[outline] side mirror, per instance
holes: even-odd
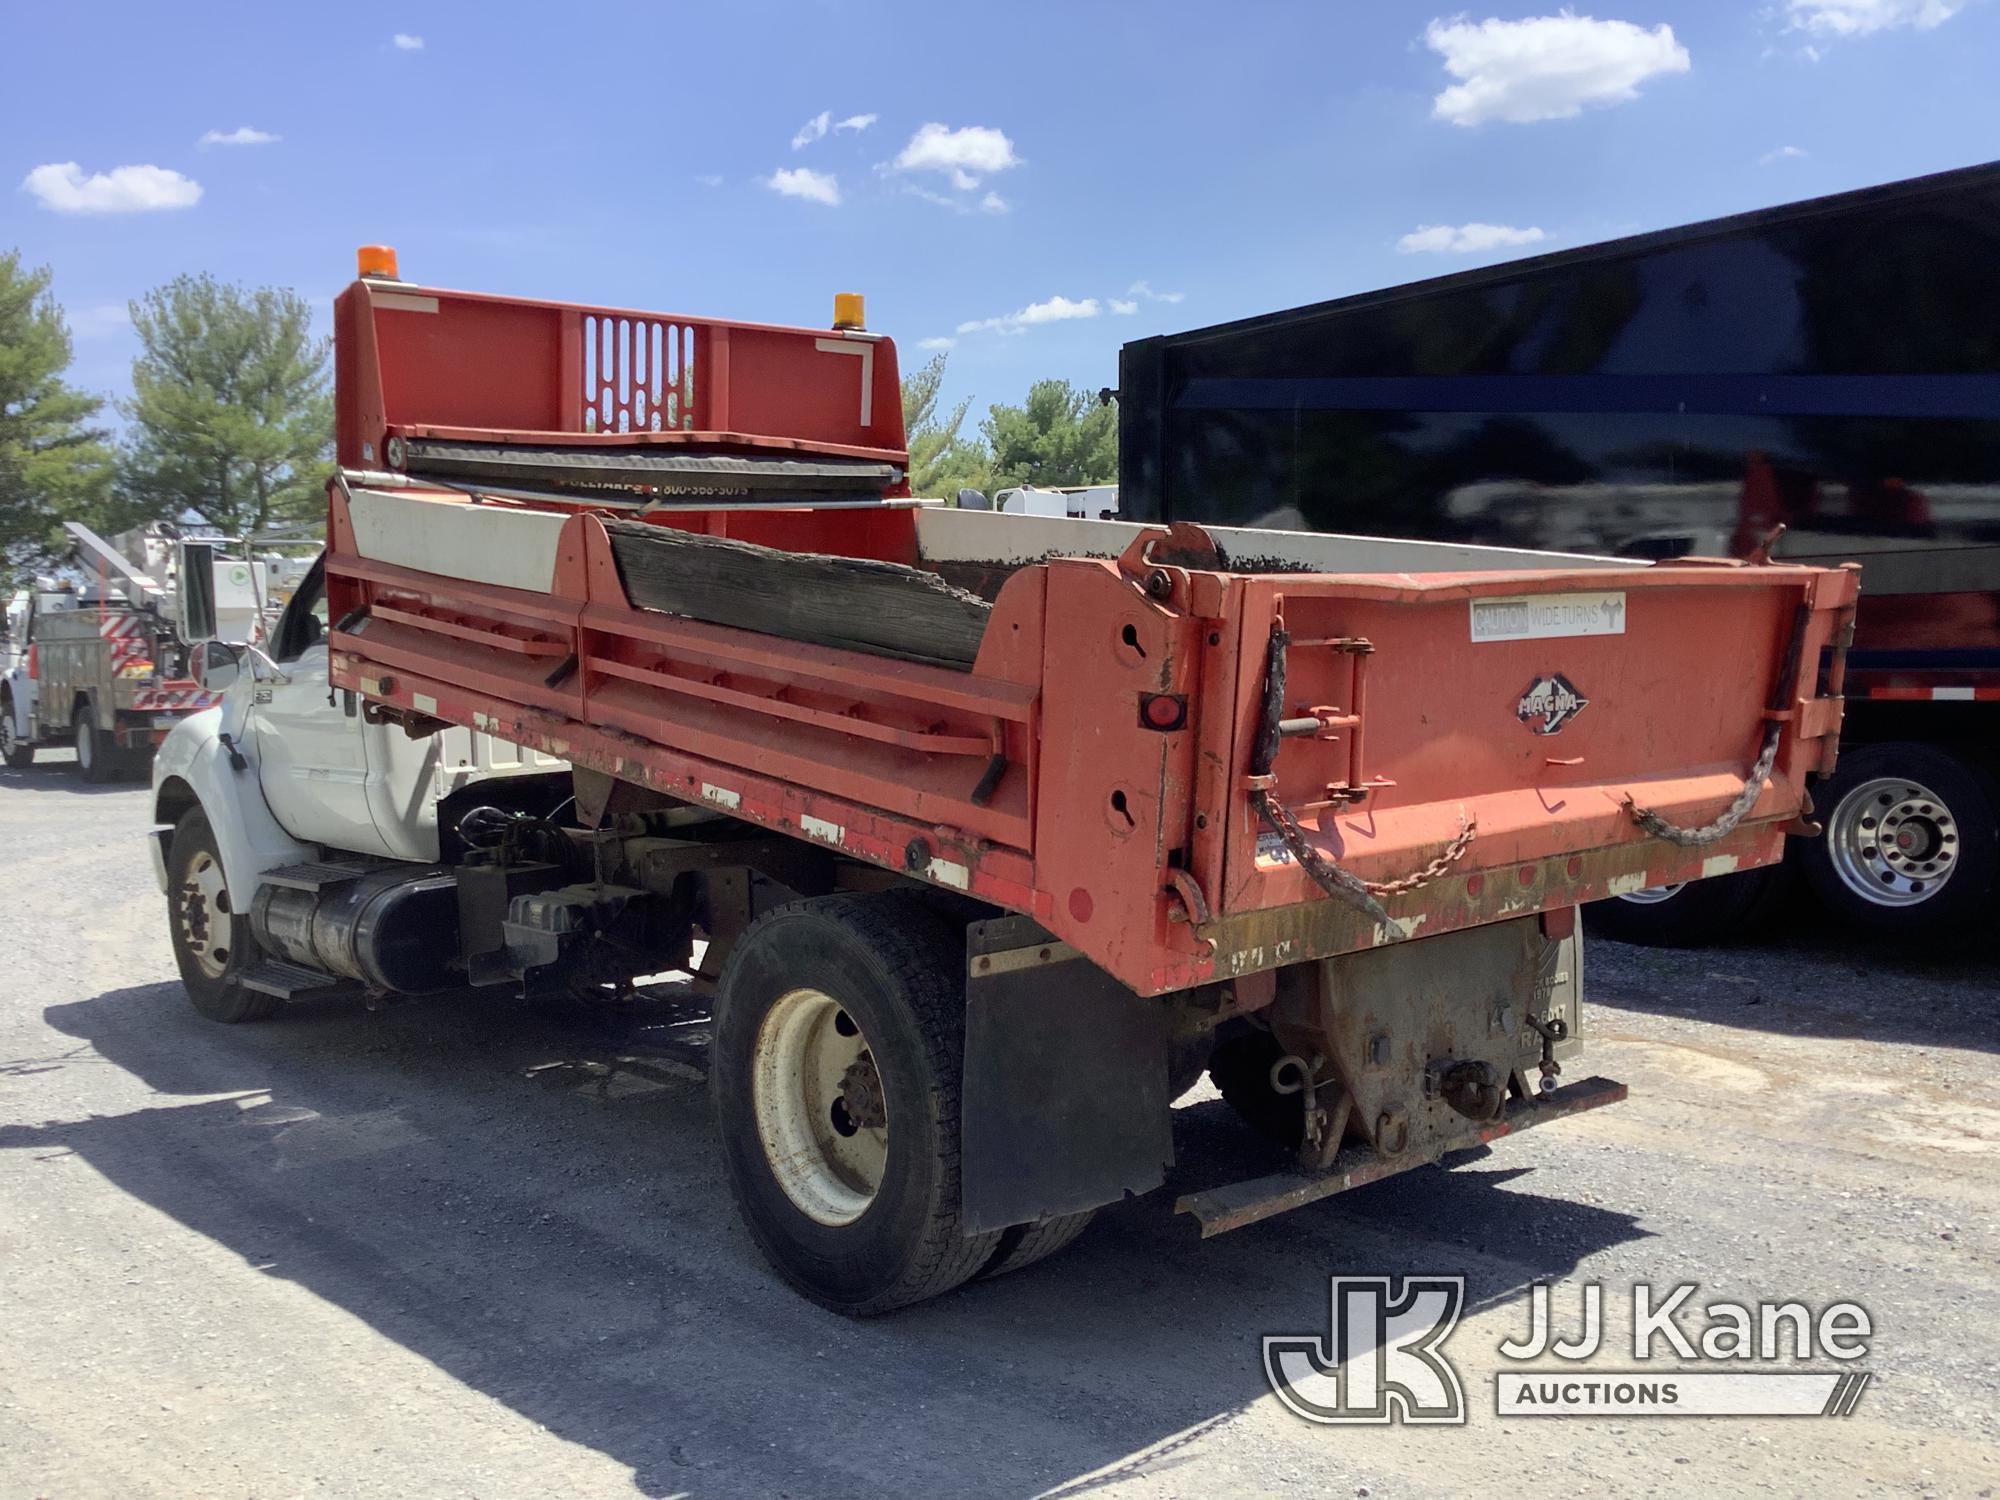
[[[192,646],[215,639],[218,634],[214,569],[215,549],[207,543],[182,542],[177,589],[177,631],[182,641]]]
[[[193,674],[201,687],[208,691],[221,692],[234,684],[240,675],[241,667],[237,654],[222,643],[211,641],[196,647],[194,653],[195,670]]]
[[[957,506],[962,509],[989,510],[993,508],[992,503],[983,492],[975,488],[960,488],[957,494]]]

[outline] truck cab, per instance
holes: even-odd
[[[34,586],[17,591],[7,603],[4,636],[0,641],[0,758],[9,769],[24,769],[33,763],[36,742],[43,737],[39,713],[39,684],[33,647],[37,624],[53,614],[75,610],[79,603],[73,590],[58,588],[51,581],[39,580]]]
[[[198,817],[215,843],[210,900],[247,911],[261,876],[271,869],[337,852],[342,858],[430,863],[443,854],[439,809],[480,782],[526,778],[507,795],[517,804],[553,802],[568,794],[564,763],[472,730],[445,726],[417,739],[366,711],[354,693],[332,689],[328,680],[327,611],[323,560],[317,560],[294,593],[271,636],[270,650],[241,646],[207,667],[206,686],[221,690],[221,703],[182,721],[166,737],[153,764],[154,868],[163,891],[168,888],[168,856],[176,828]],[[197,653],[211,644],[198,608],[192,625]],[[535,786],[536,777],[564,789],[559,795]]]

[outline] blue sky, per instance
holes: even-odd
[[[387,0],[387,4],[14,4],[0,5],[0,243],[50,266],[77,335],[77,382],[121,395],[133,346],[123,304],[182,270],[294,287],[322,305],[350,277],[356,243],[394,243],[406,278],[474,289],[808,325],[826,322],[835,289],[866,292],[872,327],[897,337],[907,370],[929,340],[954,340],[949,391],[985,407],[1045,375],[1114,384],[1120,343],[1548,249],[2000,157],[2000,0],[1649,0],[1453,9],[1393,0],[919,5],[860,0],[535,5]]]

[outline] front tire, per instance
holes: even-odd
[[[1990,912],[2000,884],[2000,788],[1989,768],[1976,759],[1917,742],[1888,742],[1843,749],[1836,772],[1814,792],[1826,832],[1799,853],[1805,876],[1827,908],[1843,922],[1888,935],[1940,935],[1963,930]]]
[[[873,1315],[936,1296],[959,1285],[993,1261],[1000,1232],[966,1234],[960,1224],[960,1110],[965,964],[962,938],[935,913],[916,901],[892,895],[818,897],[769,912],[746,932],[730,956],[716,996],[710,1084],[729,1184],[752,1237],[780,1275],[808,1298],[845,1315]]]
[[[21,770],[31,768],[35,757],[35,746],[20,738],[14,721],[14,708],[11,701],[0,701],[0,758],[8,769]]]
[[[275,1012],[281,1002],[278,997],[245,988],[239,977],[260,955],[246,914],[235,911],[222,876],[220,853],[205,813],[198,807],[189,810],[177,824],[168,856],[168,918],[173,951],[187,994],[197,1012],[211,1020],[231,1024],[263,1019]]]

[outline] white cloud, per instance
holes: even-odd
[[[936,122],[923,124],[891,164],[899,171],[935,171],[947,174],[956,188],[967,192],[977,187],[980,176],[1005,170],[1021,164],[1010,139],[998,129],[981,126],[969,126],[953,129]]]
[[[45,208],[66,213],[115,213],[190,208],[203,194],[199,184],[176,171],[152,165],[129,165],[86,176],[76,162],[39,165],[26,176],[21,187],[35,196]]]
[[[1785,145],[1765,153],[1758,158],[1759,165],[1770,165],[1784,160],[1803,159],[1809,155],[1808,151],[1793,145]]]
[[[1113,298],[1108,303],[1110,312],[1115,315],[1131,315],[1137,313],[1139,303],[1135,300],[1124,300]]]
[[[1539,242],[1545,238],[1544,231],[1537,227],[1518,227],[1472,222],[1457,226],[1438,225],[1422,226],[1400,238],[1396,245],[1399,253],[1446,253],[1463,254],[1478,253],[1498,248],[1523,246]]]
[[[979,207],[982,212],[993,214],[1004,214],[1010,211],[1010,203],[996,192],[988,191],[979,201]]]
[[[245,125],[229,132],[209,130],[200,137],[197,144],[202,147],[217,146],[250,146],[274,143],[280,140],[280,136]]]
[[[1087,298],[1077,301],[1058,295],[1044,301],[1032,304],[1014,313],[959,324],[955,332],[962,334],[990,331],[1016,335],[1029,327],[1053,322],[1094,318],[1100,314],[1100,304],[1097,298]]]
[[[1566,13],[1511,21],[1491,18],[1476,23],[1464,16],[1430,22],[1424,40],[1442,58],[1447,72],[1457,81],[1434,97],[1433,117],[1465,127],[1491,120],[1519,123],[1574,117],[1585,107],[1633,101],[1641,84],[1652,77],[1689,72],[1690,56],[1665,23],[1649,31],[1627,21],[1606,21]]]
[[[863,113],[850,116],[833,123],[834,132],[863,132],[879,120],[879,115],[875,113]]]
[[[804,168],[781,169],[762,181],[766,186],[782,195],[800,198],[830,206],[838,206],[841,200],[837,179],[834,174],[819,172]]]
[[[1171,304],[1177,304],[1183,301],[1185,294],[1179,291],[1169,292],[1159,292],[1154,290],[1146,280],[1134,281],[1127,290],[1128,295],[1145,300]]]
[[[913,184],[905,186],[905,191],[925,202],[960,213],[970,212],[969,206],[965,201],[947,196]]]
[[[724,179],[721,174],[706,173],[697,175],[694,179],[698,184],[706,188],[716,188],[723,185]]]
[[[828,132],[831,121],[831,112],[824,110],[804,123],[791,139],[791,147],[795,150],[800,150],[824,137]]]
[[[1880,31],[1908,27],[1927,31],[1941,25],[1963,10],[1968,0],[1786,0],[1786,11],[1794,28],[1824,36],[1841,37],[1865,35]]]
[[[80,307],[64,308],[64,320],[73,336],[81,340],[95,340],[110,337],[126,329],[130,322],[129,309],[125,303],[101,303]]]
[[[957,338],[946,336],[935,336],[921,339],[917,345],[921,349],[937,351],[953,349],[957,342]]]
[[[398,32],[392,36],[392,45],[395,49],[405,51],[420,51],[425,49],[425,39],[421,36]]]

